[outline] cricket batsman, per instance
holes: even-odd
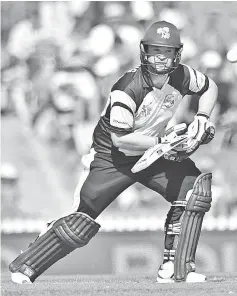
[[[82,157],[84,169],[75,192],[73,210],[70,214],[50,223],[45,231],[41,233],[33,243],[10,264],[12,280],[17,283],[34,282],[45,270],[77,248],[85,246],[99,230],[100,226],[95,220],[108,205],[116,199],[123,191],[134,183],[138,182],[162,195],[171,205],[165,222],[164,239],[164,256],[162,264],[158,269],[157,278],[157,283],[182,282],[206,282],[206,276],[195,272],[195,255],[201,231],[204,214],[209,211],[211,204],[211,173],[202,173],[189,157],[202,145],[208,143],[213,139],[215,132],[214,126],[209,119],[217,98],[217,86],[210,78],[189,66],[180,63],[181,55],[183,46],[178,29],[172,24],[164,21],[159,21],[151,24],[146,31],[140,43],[140,66],[125,73],[112,87],[108,101],[95,129],[93,135],[93,143],[89,154]],[[198,110],[191,123],[188,127],[177,120],[177,109],[184,96],[196,93],[199,97]]]

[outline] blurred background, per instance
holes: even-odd
[[[2,239],[2,267],[5,271],[8,264],[42,228],[46,222],[59,217],[71,210],[74,192],[82,168],[80,162],[82,155],[87,153],[91,144],[93,131],[107,100],[111,87],[123,73],[139,64],[139,44],[145,30],[153,21],[164,20],[171,22],[180,29],[184,46],[181,61],[212,77],[219,87],[218,103],[212,115],[212,120],[216,125],[216,137],[209,145],[201,147],[192,157],[202,171],[213,171],[213,205],[205,218],[201,240],[196,263],[205,271],[237,271],[237,267],[233,263],[233,256],[237,256],[237,170],[235,162],[237,158],[237,63],[230,63],[229,52],[237,49],[237,2],[225,1],[196,2],[188,1],[43,1],[1,2],[1,205]],[[102,228],[101,233],[85,248],[72,254],[66,266],[59,263],[48,272],[57,273],[154,273],[163,254],[163,226],[169,205],[156,193],[136,183],[118,197],[100,217]],[[183,122],[190,123],[197,109],[198,100],[189,97],[183,105],[180,116]],[[89,255],[91,259],[88,266],[85,260]]]

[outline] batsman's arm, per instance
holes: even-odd
[[[125,135],[121,135],[113,133],[111,133],[112,143],[113,141],[114,146],[124,149],[133,149],[139,151],[144,151],[144,152],[148,149],[159,143],[162,140],[160,139],[161,138],[144,135],[140,133],[130,133]]]
[[[186,106],[187,104],[186,105],[187,100],[183,100],[180,105],[179,105],[177,109],[168,123],[166,127],[166,130],[170,129],[170,128],[179,124],[183,122],[183,113],[186,112],[186,111],[188,107]],[[185,102],[185,106],[184,104]]]
[[[200,96],[198,108],[198,113],[206,114],[209,118],[211,114],[217,100],[218,90],[216,83],[211,79],[209,77],[209,86],[206,92],[205,92]]]

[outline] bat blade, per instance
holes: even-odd
[[[136,163],[131,170],[134,173],[136,173],[147,168],[148,167],[157,160],[165,154],[177,146],[181,144],[186,141],[187,137],[187,135],[181,135],[183,136],[178,136],[173,139],[173,141],[166,143],[158,144],[153,147],[149,148],[143,155]]]

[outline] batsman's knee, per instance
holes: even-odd
[[[197,178],[194,184],[193,189],[187,196],[186,198],[187,202],[186,211],[201,212],[203,213],[208,212],[211,206],[212,197],[211,190],[211,184],[212,174],[210,173],[204,173],[197,177]]]
[[[53,225],[52,228],[60,240],[71,247],[78,248],[82,247],[88,243],[94,235],[99,231],[100,225],[96,222],[88,214],[77,212],[57,220]]]
[[[47,269],[56,262],[77,248],[84,247],[99,230],[100,226],[96,221],[86,214],[81,212],[77,212],[61,218],[54,222],[46,232],[38,237],[39,238],[35,241],[21,254],[10,264],[9,268],[12,273],[20,272],[29,277],[32,282]]]

